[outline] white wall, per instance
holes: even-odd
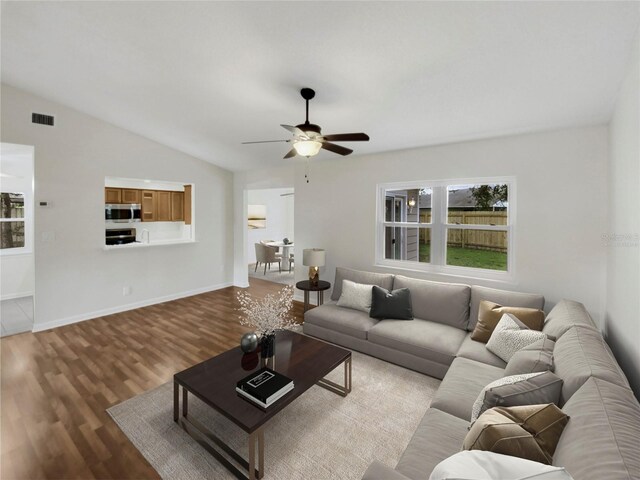
[[[35,146],[35,201],[49,201],[49,208],[35,207],[36,319],[35,330],[46,328],[167,299],[217,288],[231,283],[233,246],[232,173],[81,113],[3,84],[2,89],[2,141]],[[194,184],[196,193],[194,208],[198,223],[195,243],[104,252],[104,181],[107,176],[131,178],[142,178]],[[31,112],[55,114],[55,127],[31,124]],[[123,296],[123,286],[132,286],[132,296]]]
[[[267,167],[263,169],[244,172],[235,172],[233,179],[234,221],[233,225],[234,239],[234,254],[233,258],[234,278],[234,285],[244,288],[248,286],[248,259],[247,250],[248,238],[247,217],[248,191],[254,189],[292,188],[294,183],[294,162],[288,165],[277,167]]]
[[[265,205],[267,218],[265,229],[248,229],[247,240],[247,257],[249,263],[255,263],[256,258],[255,253],[255,243],[268,239],[282,241],[285,237],[294,242],[294,195],[281,196],[284,194],[289,194],[293,193],[293,188],[286,188],[284,189],[268,189],[248,190],[247,195],[247,199],[248,205]]]
[[[397,181],[497,176],[515,176],[517,181],[516,256],[515,282],[507,283],[413,272],[411,276],[436,280],[473,283],[512,290],[545,294],[548,308],[564,297],[583,302],[598,322],[604,310],[605,252],[600,236],[606,228],[607,203],[606,184],[607,152],[607,127],[599,126],[452,144],[366,156],[313,160],[310,183],[305,183],[303,165],[297,166],[295,177],[296,207],[295,214],[296,236],[296,257],[300,256],[303,248],[316,247],[327,249],[327,265],[321,272],[321,278],[333,282],[336,266],[403,274],[400,270],[375,267],[376,199],[376,184]],[[304,279],[306,275],[304,267],[297,267],[296,280]]]
[[[636,37],[634,48],[626,75],[620,90],[610,127],[609,202],[609,223],[607,232],[609,243],[607,250],[607,294],[605,328],[607,340],[631,383],[636,395],[640,396],[640,140],[640,114],[640,72],[640,38]]]
[[[5,175],[0,180],[1,190],[5,192],[23,193],[25,202],[25,248],[18,253],[9,249],[0,252],[0,298],[4,300],[34,295],[35,282],[33,244],[33,177],[34,171],[32,146],[3,143],[1,147],[0,158],[0,171]]]

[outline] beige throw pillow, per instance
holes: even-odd
[[[542,310],[532,308],[503,306],[493,302],[482,300],[479,306],[478,321],[471,336],[472,339],[480,342],[487,343],[499,321],[505,313],[509,313],[515,316],[530,329],[541,331],[544,324],[545,316]]]
[[[513,315],[508,313],[503,315],[487,343],[486,348],[506,362],[509,362],[512,356],[519,350],[533,343],[546,337],[546,335],[542,332],[529,329]]]
[[[463,450],[481,450],[519,457],[551,465],[555,450],[563,430],[569,419],[555,404],[542,405],[521,406],[509,407],[495,407],[483,413],[471,427],[463,443]]]
[[[353,309],[369,313],[372,302],[372,293],[373,285],[363,284],[344,279],[342,287],[342,292],[337,302],[337,306]]]

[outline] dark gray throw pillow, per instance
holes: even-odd
[[[410,290],[407,288],[403,288],[391,291],[385,289],[377,286],[373,286],[372,291],[372,302],[370,312],[370,317],[381,320],[385,319],[412,320],[413,316]]]

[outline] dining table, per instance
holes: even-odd
[[[282,270],[289,270],[290,266],[290,256],[291,250],[294,246],[293,242],[286,244],[281,241],[274,241],[272,242],[268,242],[264,243],[268,246],[275,247],[282,249],[282,257],[281,266]]]

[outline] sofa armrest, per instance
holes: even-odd
[[[394,470],[378,461],[374,461],[368,468],[361,480],[409,480],[407,477],[395,470]]]

